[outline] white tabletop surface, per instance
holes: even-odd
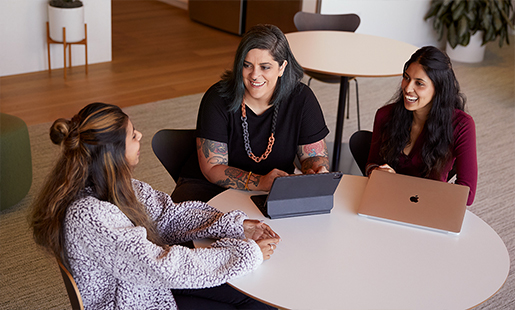
[[[261,219],[268,223],[282,238],[272,258],[266,261],[254,272],[229,282],[233,286],[250,295],[279,307],[289,309],[466,309],[477,305],[494,295],[503,285],[508,275],[510,262],[506,247],[495,231],[478,217],[467,210],[461,234],[456,236],[364,218],[357,215],[356,210],[367,181],[365,177],[344,175],[335,195],[334,208],[330,214],[271,220],[264,217],[249,198],[252,192],[228,190],[212,199],[210,204],[225,212],[236,209],[244,210],[250,218]]]
[[[413,45],[393,39],[358,33],[338,31],[300,31],[286,34],[291,49],[296,59],[304,69],[335,75],[362,77],[378,77],[397,76],[402,74],[404,64],[418,48]]]

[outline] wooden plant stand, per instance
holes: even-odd
[[[59,42],[54,40],[50,37],[49,22],[47,22],[47,46],[48,50],[49,74],[51,71],[51,61],[50,48],[50,44],[63,44],[63,53],[64,65],[63,69],[64,75],[65,80],[67,76],[67,68],[66,50],[69,46],[68,53],[69,57],[69,68],[71,68],[72,64],[71,50],[71,46],[75,44],[81,44],[85,45],[85,71],[88,75],[88,60],[87,37],[87,24],[84,24],[85,30],[85,37],[82,41],[74,42],[66,42],[66,29],[67,28],[63,27],[63,42]]]

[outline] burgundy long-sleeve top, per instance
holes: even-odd
[[[476,141],[475,124],[471,116],[461,110],[456,109],[453,117],[454,141],[452,148],[452,159],[445,166],[441,174],[437,179],[445,182],[454,164],[456,170],[457,178],[455,183],[467,186],[470,188],[467,205],[471,205],[474,199],[477,185],[478,172],[477,163]],[[399,155],[399,164],[395,169],[397,173],[419,177],[423,177],[422,173],[424,166],[421,155],[422,147],[425,141],[425,136],[426,126],[417,139],[409,155],[405,155],[402,151]],[[379,153],[381,145],[381,129],[384,123],[389,119],[391,110],[394,105],[390,104],[379,109],[376,113],[373,131],[372,142],[367,164],[368,167],[385,164]]]

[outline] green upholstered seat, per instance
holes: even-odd
[[[8,114],[0,113],[0,210],[6,209],[18,203],[27,195],[32,183],[32,163],[30,141],[27,127],[24,121],[17,117]]]

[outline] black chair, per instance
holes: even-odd
[[[178,182],[182,169],[189,160],[194,159],[196,163],[195,169],[198,169],[198,173],[200,173],[200,168],[198,164],[197,155],[192,159],[192,155],[196,152],[196,129],[162,129],[155,134],[152,139],[152,148],[156,156],[176,183]],[[191,248],[195,248],[193,241],[187,241],[179,244]]]
[[[360,24],[360,17],[355,14],[321,14],[305,12],[297,12],[294,17],[294,23],[298,31],[323,30],[329,30],[353,32],[357,29]],[[326,83],[341,83],[341,77],[339,76],[331,75],[309,71],[305,69],[305,73],[310,77],[308,81],[308,87],[313,78]],[[354,77],[349,77],[349,80],[355,80],[356,90],[357,118],[358,130],[360,130],[359,98],[358,93],[358,80]],[[347,118],[349,118],[349,103],[347,106]],[[351,93],[347,92],[347,103],[350,95]]]
[[[350,138],[349,141],[349,147],[354,159],[355,160],[363,175],[366,176],[366,166],[371,145],[372,136],[372,132],[364,130],[355,132]],[[455,166],[453,166],[447,177],[447,181],[449,181],[456,175],[456,171]]]
[[[59,266],[64,283],[67,291],[71,306],[73,310],[83,310],[84,307],[80,293],[76,284],[71,274],[64,265],[63,265],[59,259],[56,259]]]
[[[157,157],[174,180],[177,183],[180,174],[183,167],[191,156],[192,154],[196,152],[196,129],[164,129],[157,132],[152,139],[152,149]]]
[[[349,147],[354,159],[355,160],[363,175],[366,176],[366,166],[370,149],[372,137],[372,131],[361,130],[356,132],[350,137],[349,142]]]

